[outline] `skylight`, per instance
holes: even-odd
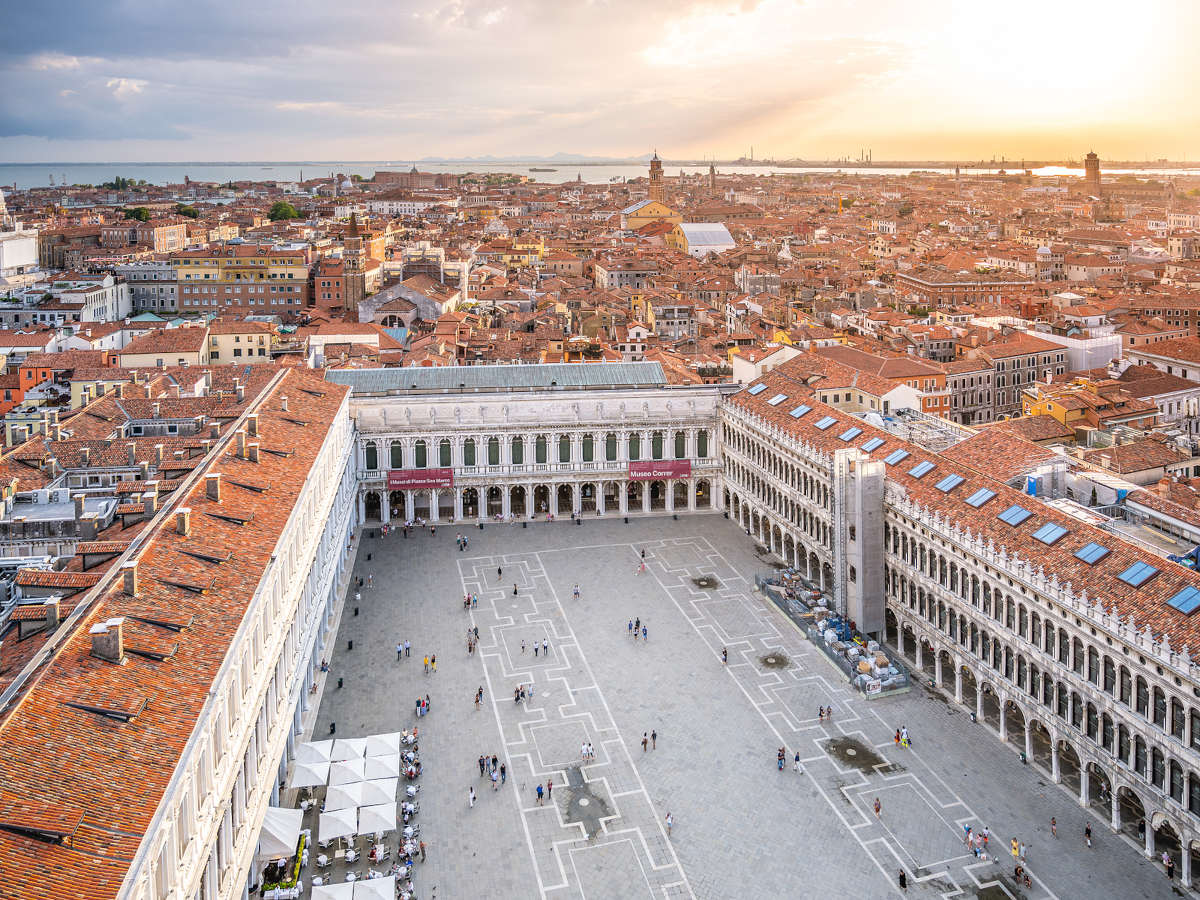
[[[936,487],[943,492],[949,492],[961,484],[965,479],[961,476],[956,474],[952,474],[945,477],[937,483]]]
[[[969,505],[975,508],[979,508],[996,496],[996,492],[986,488],[981,488],[967,498],[965,502]]]
[[[763,383],[759,383],[750,387],[747,392],[751,395],[756,395],[766,390],[767,386]]]
[[[885,463],[890,466],[899,463],[909,456],[909,451],[902,449],[895,450],[885,458]]]
[[[1009,525],[1016,527],[1032,516],[1032,512],[1019,505],[1013,505],[1008,508],[998,516],[999,519]]]
[[[790,416],[796,419],[798,419],[810,412],[812,408],[807,405],[802,405],[797,407],[790,412]]]
[[[1093,565],[1109,554],[1110,550],[1102,545],[1093,542],[1088,544],[1076,552],[1074,556],[1089,565]]]
[[[832,426],[837,421],[835,417],[827,416],[815,423],[815,427],[820,430],[825,430]]]
[[[842,441],[847,442],[862,434],[862,429],[857,427],[851,427],[839,435],[839,439]]]
[[[861,446],[862,451],[870,453],[881,446],[886,442],[881,438],[877,437],[873,437]]]
[[[1139,587],[1160,571],[1156,567],[1144,562],[1137,562],[1119,575],[1118,578],[1127,584],[1133,587]]]
[[[915,478],[921,478],[930,471],[935,468],[935,464],[928,461],[922,461],[909,470],[908,474]]]
[[[1048,545],[1052,545],[1068,533],[1068,529],[1056,523],[1047,523],[1033,533],[1033,537],[1038,540]]]
[[[1190,586],[1180,591],[1168,601],[1168,605],[1186,615],[1189,615],[1200,608],[1200,588]]]
[[[787,399],[787,394],[780,393],[775,395],[767,401],[769,405],[777,406]]]

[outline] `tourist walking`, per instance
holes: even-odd
[[[548,656],[548,640],[543,638],[542,646],[543,656]]]
[[[398,642],[396,646],[397,661],[400,661],[402,659],[404,646],[402,642]]]
[[[627,634],[632,635],[633,631],[633,623],[632,619],[629,619],[627,627]]]
[[[873,805],[874,813],[877,819],[880,818],[881,810],[881,805],[880,801],[878,797],[875,797]]]
[[[794,771],[798,773],[800,772],[800,755],[798,749],[795,753],[794,762]]]
[[[430,663],[432,671],[436,674],[436,654],[430,656]]]
[[[1050,823],[1052,836],[1056,838],[1057,837],[1056,822],[1056,818],[1052,816]]]
[[[473,787],[469,787],[469,807],[472,808],[474,807],[476,799],[476,795]]]
[[[404,644],[405,654],[405,658],[410,657],[411,649],[410,642],[407,640],[405,640]]]
[[[513,596],[517,596],[518,594],[518,590],[517,585],[515,582],[513,585]]]
[[[898,874],[898,883],[901,890],[906,892],[908,886],[906,873],[902,868]]]
[[[498,775],[497,770],[493,769],[490,775],[491,780],[494,792],[498,790],[499,785],[498,780]]]
[[[656,730],[651,730],[651,749],[656,749],[656,739],[657,735]]]
[[[721,652],[723,664],[727,665],[728,657],[727,648],[723,647]]]
[[[642,626],[642,636],[643,644],[647,639],[647,627],[644,623]]]
[[[547,797],[548,799],[552,797],[552,788],[553,784],[552,779],[548,779],[547,784]]]
[[[665,822],[668,836],[670,839],[671,835],[673,826],[673,818],[672,813],[668,812],[665,818]]]
[[[641,742],[643,748],[643,752],[646,752],[647,748],[648,740],[648,736],[646,732],[644,732]]]
[[[480,777],[483,777],[485,775],[486,765],[486,761],[484,756],[481,754],[478,760],[478,764],[480,772]]]
[[[502,785],[506,783],[506,765],[503,763],[501,763],[499,771]]]
[[[498,566],[497,571],[497,575],[499,581],[502,577],[502,566]]]
[[[1092,846],[1092,831],[1090,822],[1086,822],[1084,833],[1086,846],[1090,849]]]
[[[536,792],[537,802],[539,806],[543,804],[543,798],[544,790],[543,785],[539,783],[536,788]]]
[[[424,669],[424,673],[428,675],[429,669],[429,657],[426,655],[423,659]]]

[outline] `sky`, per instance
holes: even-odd
[[[622,158],[658,150],[666,159],[735,158],[855,158],[868,148],[876,160],[1076,158],[1094,148],[1104,159],[1200,158],[1199,53],[1190,45],[1200,23],[1200,4],[1189,0],[1009,0],[997,5],[965,0],[748,0],[712,3],[683,0],[302,0],[37,0],[0,0],[0,162],[319,160],[398,160],[492,155],[542,157],[558,152]]]

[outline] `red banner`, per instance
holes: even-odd
[[[412,469],[388,470],[388,490],[418,490],[451,488],[453,484],[453,468],[434,468],[432,469]]]
[[[634,481],[687,478],[691,476],[691,460],[656,460],[654,461],[629,461],[629,479]]]

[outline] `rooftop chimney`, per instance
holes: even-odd
[[[85,509],[85,495],[81,493],[74,496],[74,518],[78,521],[84,515]]]
[[[127,445],[127,450],[128,466],[134,466],[137,464],[136,455],[136,443],[130,442]]]
[[[220,503],[221,499],[221,473],[209,473],[205,477],[206,494],[207,498],[215,502]]]
[[[153,418],[161,418],[161,404],[158,402],[154,402],[152,406]]]
[[[164,452],[164,444],[156,444],[154,447],[154,457],[156,466],[161,467],[163,462]]]
[[[57,629],[60,619],[60,598],[56,596],[45,598],[43,605],[44,609],[45,623],[47,633]]]
[[[251,462],[258,463],[260,458],[260,447],[259,443],[255,442],[249,444],[247,448],[248,453],[248,457]]]
[[[99,533],[99,524],[97,515],[94,513],[87,513],[80,518],[79,523],[79,532],[78,534],[80,541],[93,541],[97,540]]]
[[[118,399],[123,398],[124,394],[124,383],[119,383],[115,385],[115,391]]]
[[[92,655],[105,660],[116,663],[122,663],[124,658],[123,647],[123,617],[115,617],[93,625],[89,630],[92,640]]]
[[[246,434],[244,430],[239,430],[236,435],[237,455],[238,458],[246,458]]]
[[[50,431],[50,439],[54,441],[61,441],[61,426],[56,422],[51,424]]]
[[[281,409],[284,413],[288,411],[288,397],[285,395],[281,397]]]
[[[176,510],[176,529],[177,533],[183,536],[188,536],[190,533],[190,518],[191,512],[190,508],[183,507]]]
[[[256,437],[258,436],[258,414],[252,414],[247,417],[247,427],[249,435]]]
[[[138,587],[138,566],[136,562],[128,562],[122,566],[123,584],[123,588],[125,593],[131,596],[136,596]]]
[[[220,423],[215,422],[210,425],[210,438],[215,439],[220,438]]]
[[[90,465],[90,448],[84,445],[80,450],[82,466],[86,467]]]
[[[157,510],[157,493],[148,491],[143,494],[143,504],[144,516],[148,519],[153,517]]]
[[[139,480],[145,481],[149,478],[150,470],[150,466],[148,461],[142,461],[139,465]]]
[[[245,395],[245,389],[242,384],[238,383],[236,386],[236,393],[238,402],[244,401]]]

